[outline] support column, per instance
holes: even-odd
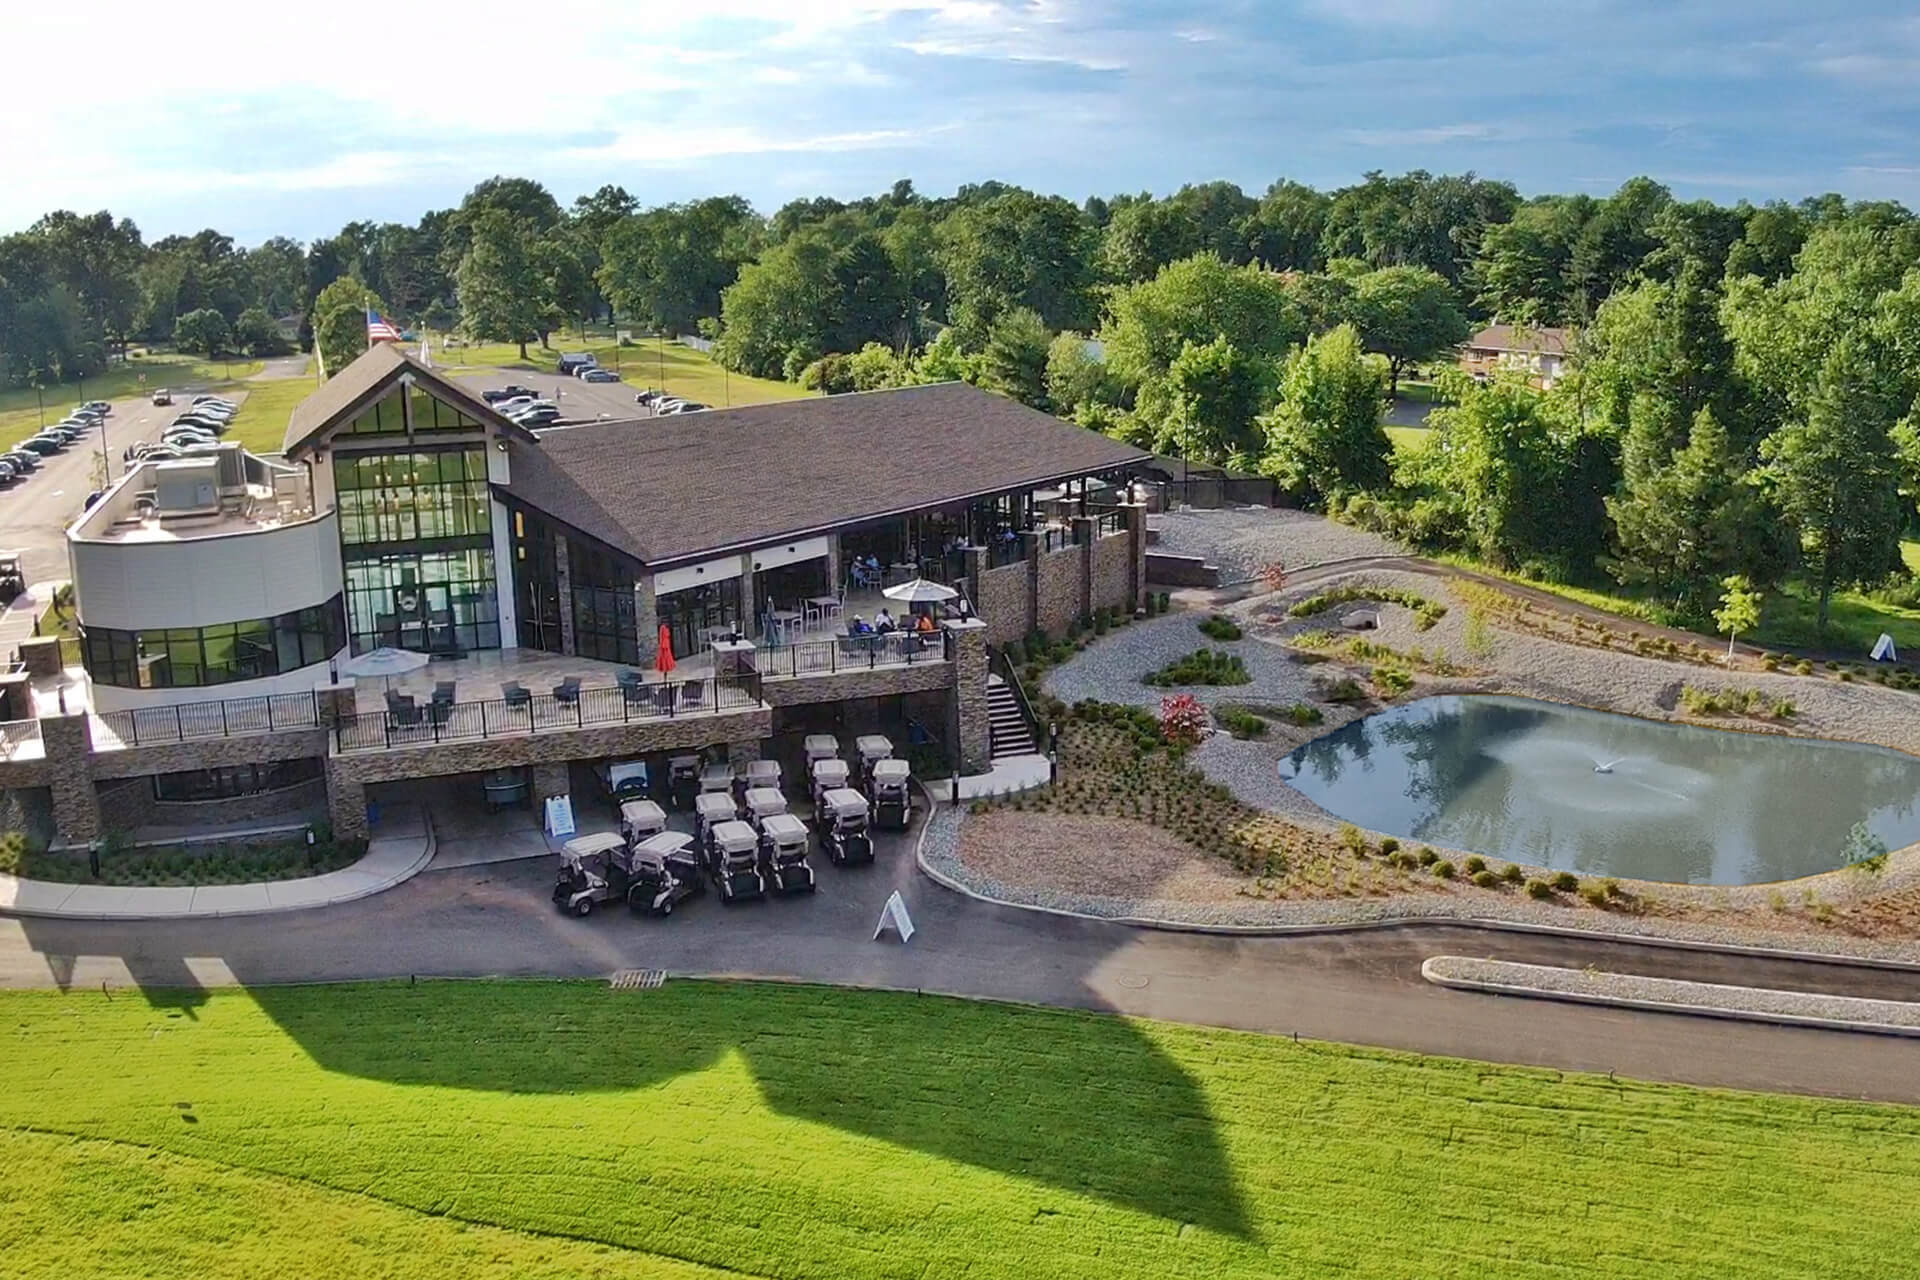
[[[991,746],[988,704],[988,662],[985,623],[977,618],[942,623],[953,650],[954,749],[959,759],[961,774],[971,775],[987,772],[991,767]]]
[[[321,727],[331,733],[357,715],[357,698],[354,684],[348,680],[334,683],[323,683],[314,689],[318,722]]]
[[[63,670],[60,651],[60,639],[55,636],[36,636],[19,641],[17,650],[18,660],[24,664],[27,674],[35,678],[59,678]]]
[[[1039,582],[1040,560],[1043,553],[1043,536],[1039,531],[1030,530],[1019,533],[1027,572],[1026,612],[1024,634],[1029,635],[1039,630]]]
[[[635,616],[638,650],[638,664],[643,668],[650,668],[655,664],[659,646],[659,621],[658,604],[652,575],[648,573],[641,576],[634,586]],[[676,655],[692,658],[696,654]]]
[[[1095,545],[1098,539],[1098,518],[1079,514],[1073,518],[1073,533],[1079,553],[1079,570],[1078,597],[1076,613],[1083,620],[1091,619],[1093,594],[1092,586]]]
[[[742,617],[739,630],[748,637],[759,640],[761,632],[758,622],[758,603],[755,597],[754,566],[751,553],[743,553],[740,557],[740,596]]]
[[[530,766],[530,779],[537,810],[544,806],[544,802],[551,797],[570,794],[570,770],[568,762],[542,762]]]
[[[564,535],[556,533],[554,537],[556,576],[559,604],[562,652],[567,655],[576,655],[576,645],[569,545]]]
[[[329,821],[337,840],[367,839],[369,832],[365,784],[346,776],[337,757],[326,761],[325,778]]]
[[[977,614],[981,597],[981,576],[987,565],[987,548],[977,545],[968,545],[962,549],[963,561],[963,572],[966,582],[967,602]]]
[[[828,548],[826,560],[827,594],[842,595],[845,581],[842,568],[840,535],[837,531],[827,534],[827,544]]]
[[[90,730],[87,715],[79,714],[41,718],[40,726],[48,773],[52,812],[57,833],[66,843],[83,844],[102,834],[101,814],[91,766]]]
[[[1146,587],[1145,558],[1147,542],[1146,503],[1129,501],[1120,505],[1127,523],[1129,554],[1129,609],[1137,614],[1146,608]]]

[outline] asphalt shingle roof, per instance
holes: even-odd
[[[1094,432],[965,384],[951,383],[552,429],[538,433],[537,444],[512,444],[510,493],[605,543],[655,567],[735,548],[743,549],[844,524],[1146,463],[1151,455]]]

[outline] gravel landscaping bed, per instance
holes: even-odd
[[[1337,523],[1312,513],[1283,509],[1252,508],[1160,513],[1149,518],[1149,527],[1159,535],[1154,549],[1174,554],[1199,556],[1218,567],[1223,584],[1254,578],[1263,566],[1277,561],[1294,570],[1326,562],[1360,557],[1405,554],[1406,549],[1380,535]]]
[[[1758,1021],[1826,1024],[1920,1036],[1920,1004],[1905,1002],[1667,979],[1629,974],[1453,956],[1435,956],[1422,963],[1422,976],[1431,983],[1454,988],[1682,1012],[1699,1012]]]

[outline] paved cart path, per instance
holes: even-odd
[[[725,909],[708,895],[665,921],[606,911],[584,921],[558,915],[547,898],[553,869],[545,858],[424,873],[389,892],[352,903],[278,917],[120,923],[0,918],[0,983],[16,986],[140,985],[150,988],[422,976],[534,975],[595,976],[630,967],[899,987],[1093,1009],[1408,1050],[1699,1084],[1920,1102],[1920,1042],[1559,1005],[1445,990],[1422,981],[1419,966],[1431,954],[1452,954],[1895,999],[1920,999],[1920,975],[1783,960],[1734,958],[1637,945],[1506,935],[1453,926],[1292,938],[1225,937],[1142,930],[1101,922],[1065,919],[972,901],[921,877],[906,839],[884,841],[879,866],[844,871],[821,863],[818,895]],[[910,944],[870,940],[885,897],[896,886],[905,895],[918,931]]]

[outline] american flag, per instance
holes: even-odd
[[[379,312],[369,308],[367,312],[367,337],[369,344],[379,341],[399,341],[401,336],[399,329],[381,316]]]

